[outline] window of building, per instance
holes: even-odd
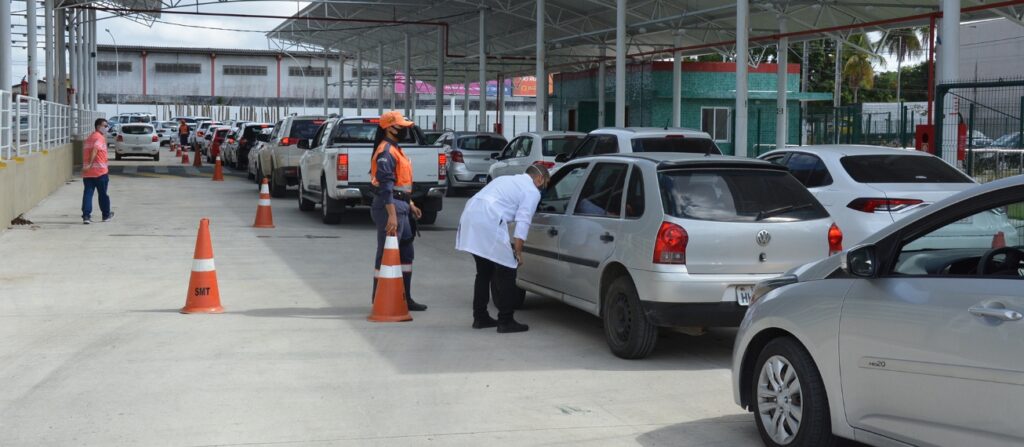
[[[713,140],[717,142],[727,142],[731,140],[729,121],[731,113],[730,109],[726,108],[701,108],[701,130],[711,135]]]
[[[132,62],[99,61],[97,63],[97,71],[102,72],[132,72]]]
[[[266,76],[268,72],[267,66],[236,65],[223,65],[223,74],[226,75],[253,76]]]
[[[155,72],[160,73],[200,74],[201,72],[201,64],[181,63],[155,63]]]
[[[312,67],[308,66],[306,67],[289,67],[289,76],[296,77],[318,77],[331,76],[331,68],[317,67]]]

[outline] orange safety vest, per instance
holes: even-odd
[[[188,135],[189,133],[189,129],[187,125],[188,124],[181,124],[179,127],[179,135]]]
[[[376,161],[382,152],[390,147],[389,153],[395,161],[395,189],[411,192],[413,183],[413,172],[411,163],[400,147],[387,141],[382,141],[376,149],[373,155],[373,162],[371,165],[371,183],[375,186],[380,186],[376,175],[377,169],[377,165]]]

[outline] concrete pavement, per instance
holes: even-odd
[[[354,445],[558,445],[727,446],[760,445],[752,417],[732,404],[729,368],[733,331],[719,330],[704,336],[666,335],[650,359],[623,361],[609,354],[598,319],[568,306],[532,295],[516,318],[531,325],[529,333],[504,335],[471,329],[472,259],[453,250],[455,225],[465,199],[448,199],[436,225],[424,228],[417,242],[413,296],[431,307],[405,324],[368,324],[374,232],[367,209],[353,209],[340,226],[322,225],[317,214],[299,212],[294,195],[273,201],[276,230],[251,229],[257,198],[256,185],[234,174],[222,183],[210,182],[208,167],[198,174],[171,169],[176,159],[165,154],[163,161],[122,161],[110,184],[116,220],[87,226],[80,224],[81,180],[76,178],[26,215],[35,225],[14,227],[0,236],[0,445]],[[224,315],[182,315],[198,221],[210,217]]]

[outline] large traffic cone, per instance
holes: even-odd
[[[213,176],[212,181],[224,181],[223,174],[221,158],[218,155],[215,160],[215,164]]]
[[[412,320],[405,297],[405,292],[397,237],[389,234],[386,239],[380,268],[376,275],[377,282],[372,311],[367,320],[373,322],[399,322]]]
[[[188,165],[189,163],[189,156],[187,152],[184,152],[182,155],[181,163],[185,165]]]
[[[1006,247],[1006,241],[1004,232],[998,231],[993,237],[991,244],[991,248],[994,249],[1002,248]]]
[[[271,200],[268,181],[264,178],[261,184],[257,211],[254,224],[254,228],[274,228],[271,204]]]
[[[201,152],[196,152],[194,158],[193,167],[198,167],[196,168],[202,167],[202,159],[203,157]]]
[[[181,145],[177,145],[175,149],[176,149],[176,154],[175,156],[180,158],[182,155]]]
[[[195,248],[194,257],[185,307],[180,310],[181,313],[222,313],[223,309],[220,303],[219,293],[209,229],[209,219],[201,219]]]

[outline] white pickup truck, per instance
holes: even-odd
[[[378,128],[379,117],[337,117],[326,120],[312,140],[299,140],[299,147],[308,147],[299,162],[299,190],[298,199],[300,211],[312,211],[320,203],[322,221],[327,224],[338,224],[346,207],[371,206],[374,195],[374,188],[371,184],[370,169],[371,158],[374,150],[374,138]],[[425,139],[422,132],[416,125],[410,129],[408,138],[399,143],[412,165],[414,174],[412,200],[422,211],[421,224],[433,224],[442,208],[445,192],[446,156],[441,146],[424,144]]]

